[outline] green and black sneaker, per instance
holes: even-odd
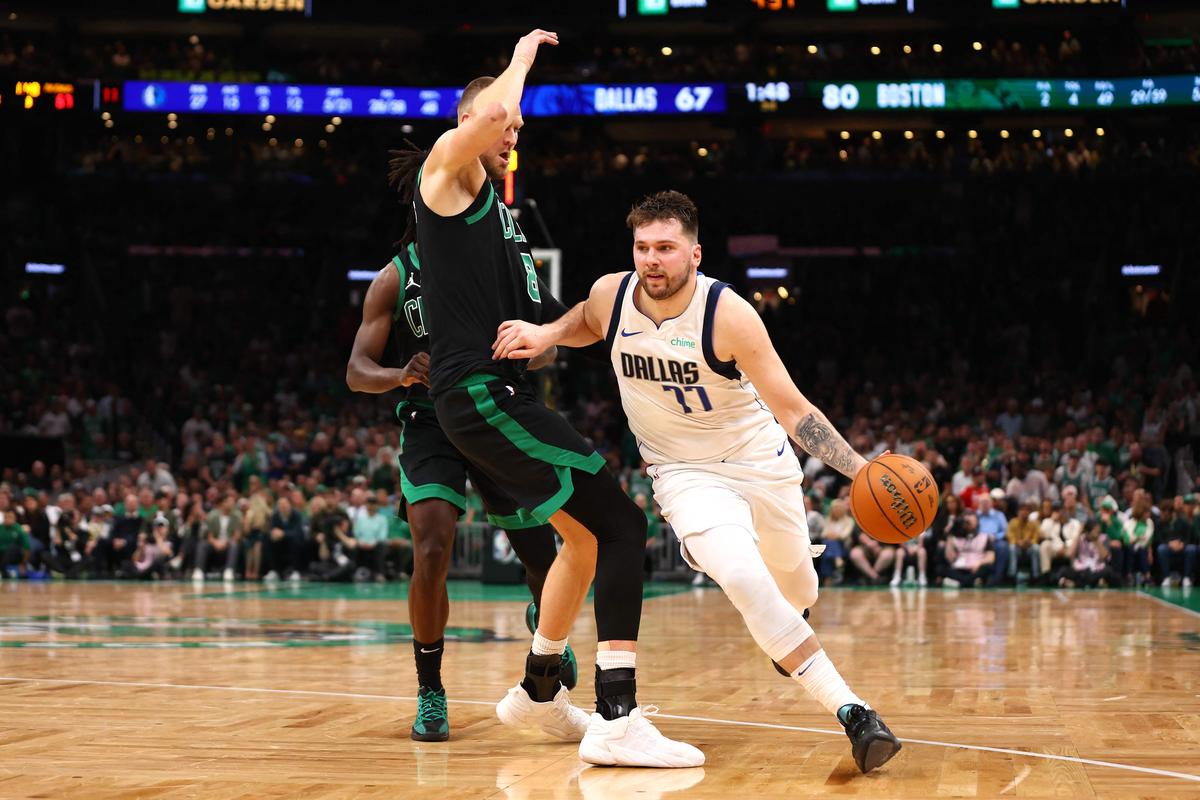
[[[447,741],[449,737],[449,729],[446,694],[444,689],[434,690],[422,686],[418,693],[418,705],[417,716],[411,730],[411,738],[417,741],[436,742]]]
[[[578,676],[578,663],[572,647],[568,644],[562,656],[559,680],[569,690],[574,689],[577,684]],[[537,630],[538,618],[538,609],[536,603],[530,602],[527,607],[525,617],[527,628],[531,634],[535,634]]]

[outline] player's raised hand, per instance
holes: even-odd
[[[497,337],[492,345],[493,359],[530,359],[544,352],[553,343],[543,327],[523,320],[508,320],[499,325]]]
[[[558,45],[558,35],[554,32],[550,32],[539,29],[535,29],[520,39],[514,51],[513,60],[524,62],[528,68],[532,68],[539,46],[543,44]]]

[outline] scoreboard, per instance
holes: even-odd
[[[1115,78],[1035,79],[977,79],[909,80],[898,82],[805,82],[807,95],[819,97],[821,106],[829,111],[932,110],[964,110],[969,111],[1024,110],[1128,109],[1158,106],[1200,106],[1200,75],[1174,75]]]
[[[462,88],[387,87],[150,81],[127,81],[124,90],[124,109],[128,111],[195,113],[362,116],[410,119],[453,117]],[[522,114],[530,116],[723,113],[726,109],[724,84],[647,83],[643,84],[580,84],[532,85],[526,88],[522,101]]]

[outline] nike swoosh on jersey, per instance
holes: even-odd
[[[623,328],[620,332],[622,337],[627,337],[639,334],[644,331],[626,332]]]
[[[786,439],[785,441],[777,453],[777,456],[781,456],[786,448],[787,444],[787,443]]]

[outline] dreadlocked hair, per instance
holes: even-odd
[[[388,184],[399,193],[399,202],[405,210],[405,226],[402,236],[394,245],[397,249],[402,248],[416,240],[416,221],[413,206],[416,188],[416,180],[420,166],[428,155],[428,151],[422,149],[405,138],[403,148],[389,150],[388,173]]]

